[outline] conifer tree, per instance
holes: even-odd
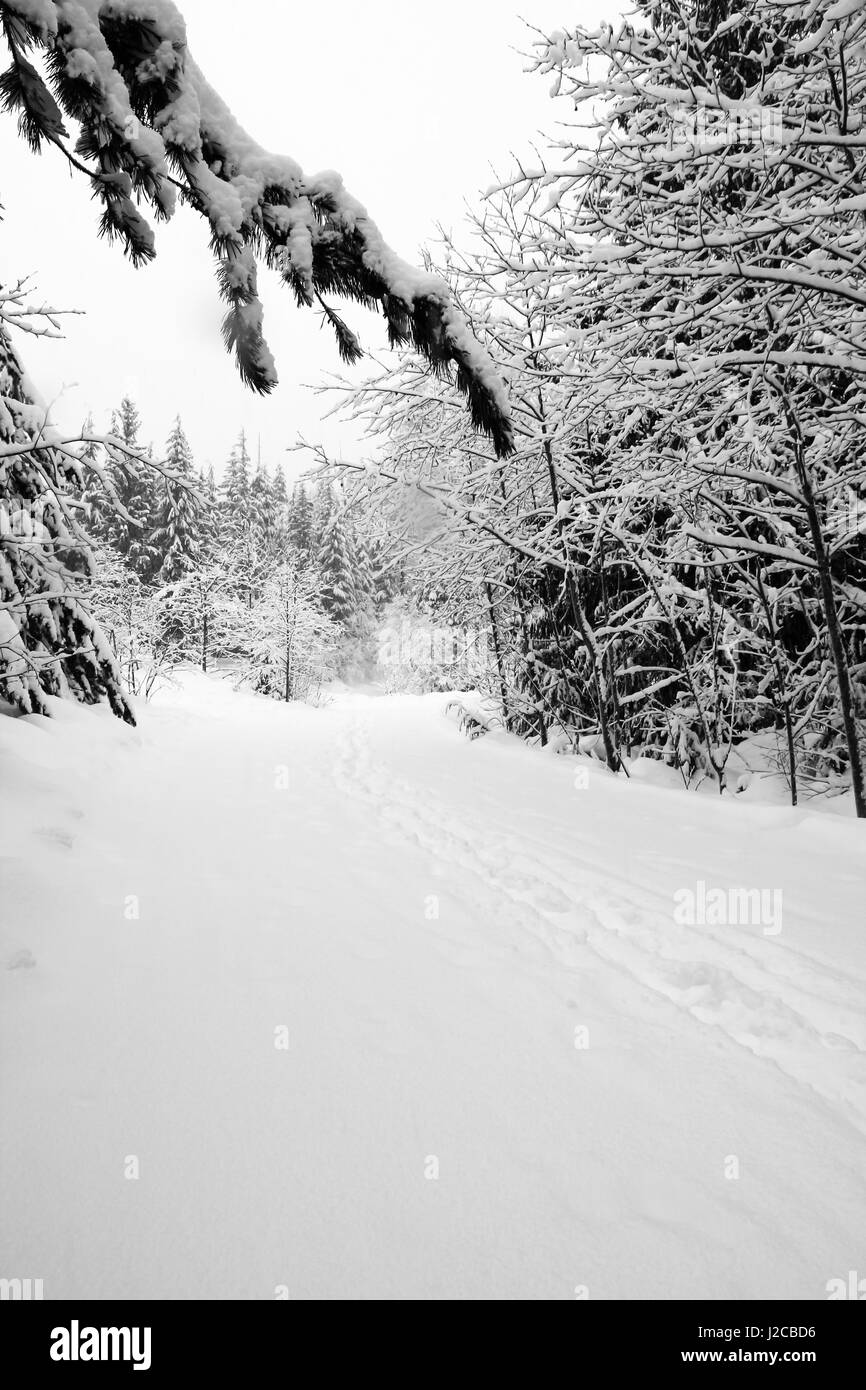
[[[96,473],[87,470],[81,492],[81,500],[84,510],[84,525],[88,534],[98,542],[107,542],[110,528],[116,509],[114,502],[99,479]],[[82,446],[81,457],[89,463],[95,463],[99,453],[99,445],[95,441]],[[86,437],[95,434],[95,424],[92,414],[89,413],[82,427],[82,435]]]
[[[375,583],[371,553],[365,538],[351,531],[351,550],[354,560],[353,577],[357,616],[371,617],[375,606]]]
[[[297,555],[311,558],[316,550],[314,538],[313,513],[313,501],[307,488],[303,481],[295,483],[288,509],[288,521],[287,525],[288,543]]]
[[[250,514],[252,523],[257,530],[265,550],[273,549],[275,515],[274,510],[271,480],[260,456],[250,484]]]
[[[90,704],[106,697],[115,713],[130,723],[135,723],[111,650],[82,599],[93,563],[90,548],[70,501],[85,489],[86,469],[98,469],[97,460],[78,457],[70,446],[46,438],[46,411],[34,398],[11,338],[7,313],[20,326],[27,311],[20,288],[9,290],[0,285],[0,459],[3,463],[0,507],[0,696],[27,713],[48,714],[45,695],[68,695]]]
[[[153,537],[162,558],[158,578],[161,583],[173,582],[196,567],[201,561],[205,528],[204,515],[205,505],[202,496],[194,490],[194,471],[192,453],[178,415],[166,444],[165,463],[182,481],[165,483],[163,499],[157,515],[157,527]]]
[[[142,451],[139,440],[140,419],[137,407],[129,397],[124,397],[112,417],[111,432],[126,448],[114,453],[108,471],[115,495],[123,510],[119,510],[108,500],[102,508],[108,519],[104,537],[143,581],[152,578],[158,566],[158,555],[154,542],[156,499],[153,475],[134,453]]]
[[[358,611],[358,598],[354,575],[354,561],[349,533],[341,510],[335,507],[326,525],[317,565],[321,575],[321,603],[324,610],[335,622],[348,627]]]
[[[271,492],[274,506],[278,508],[285,508],[288,504],[288,495],[284,468],[282,464],[277,464],[271,484]]]
[[[381,609],[403,591],[403,575],[401,566],[396,561],[396,557],[391,554],[389,548],[381,537],[374,536],[367,543],[367,552],[370,566],[374,606]]]
[[[277,556],[284,557],[288,544],[289,503],[284,469],[282,464],[278,464],[271,482],[270,495],[273,535],[272,549]]]
[[[242,430],[231,452],[222,482],[218,490],[220,499],[221,529],[226,538],[235,538],[248,528],[250,519],[250,458],[247,448],[245,432]]]
[[[184,19],[170,0],[149,0],[145,7],[122,3],[69,5],[59,0],[3,0],[0,21],[12,61],[0,84],[1,104],[18,117],[19,131],[35,152],[47,144],[63,151],[76,173],[84,169],[101,208],[100,235],[119,240],[135,266],[155,256],[155,237],[140,208],[148,205],[158,219],[172,216],[179,184],[182,199],[208,220],[215,252],[220,293],[227,307],[222,334],[244,381],[255,391],[269,393],[277,383],[275,365],[262,333],[263,311],[257,288],[257,254],[278,270],[299,306],[321,309],[334,331],[340,356],[350,363],[362,356],[358,339],[324,297],[333,294],[382,307],[391,344],[412,342],[438,373],[450,373],[467,398],[475,425],[491,434],[499,454],[514,448],[504,387],[452,300],[446,284],[430,273],[413,270],[390,250],[370,217],[332,170],[310,179],[292,158],[269,155],[243,131],[218,93],[209,86],[188,52]],[[26,56],[33,47],[45,53],[49,87]],[[66,119],[82,128],[73,153],[67,149]]]
[[[335,499],[332,484],[328,478],[320,478],[316,485],[312,499],[309,525],[310,529],[311,551],[316,557],[320,555],[329,523],[335,508]]]
[[[202,559],[210,558],[216,547],[219,528],[219,511],[218,494],[214,474],[213,465],[209,464],[206,471],[202,470],[199,475],[201,495],[204,501],[200,516],[200,532],[199,539]]]

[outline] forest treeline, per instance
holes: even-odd
[[[142,448],[140,415],[133,401],[125,397],[112,419],[111,437],[126,446],[112,454],[100,478],[95,476],[79,497],[95,558],[86,601],[109,644],[130,693],[145,695],[174,667],[191,661],[205,671],[221,663],[252,689],[285,700],[310,697],[328,678],[362,672],[374,658],[373,637],[379,617],[399,585],[399,568],[386,569],[383,544],[356,532],[335,483],[326,478],[297,481],[289,494],[282,465],[271,472],[260,457],[253,462],[244,430],[236,439],[218,484],[212,467],[198,471],[179,416],[160,455],[168,477],[148,466],[153,447]]]

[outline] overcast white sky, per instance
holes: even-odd
[[[335,167],[399,253],[413,261],[439,221],[459,235],[465,202],[491,183],[491,166],[507,171],[512,150],[526,155],[542,130],[553,131],[559,113],[544,79],[523,72],[531,36],[513,8],[522,0],[331,0],[319,5],[272,0],[181,0],[191,50],[206,75],[258,143],[293,156],[308,171]],[[186,208],[157,229],[157,261],[136,272],[120,252],[96,238],[97,209],[81,176],[71,178],[58,151],[34,158],[19,139],[13,117],[0,116],[0,245],[4,280],[33,272],[41,301],[87,313],[67,321],[65,340],[22,344],[26,365],[61,426],[77,428],[89,411],[100,428],[107,426],[110,409],[126,391],[134,397],[144,418],[145,440],[163,441],[179,411],[199,465],[213,464],[218,474],[241,426],[271,465],[282,459],[289,477],[303,465],[284,449],[301,433],[351,457],[359,448],[350,428],[320,421],[325,405],[300,385],[341,369],[332,335],[312,311],[299,311],[275,277],[262,273],[266,337],[275,356],[281,385],[262,401],[243,388],[219,335],[221,317],[204,219]],[[614,18],[621,7],[603,0],[527,0],[524,17],[542,30]],[[348,304],[343,311],[371,350],[381,351],[385,323]]]

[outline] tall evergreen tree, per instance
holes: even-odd
[[[204,487],[204,491],[209,507],[215,511],[217,506],[217,491],[214,473],[213,465],[209,464],[207,470],[201,472],[201,476]]]
[[[370,565],[373,591],[373,600],[376,607],[381,608],[404,590],[404,578],[402,566],[395,562],[395,558],[381,537],[374,537],[367,541],[367,551]]]
[[[324,611],[337,622],[344,626],[349,626],[356,614],[359,605],[354,576],[354,558],[352,554],[350,536],[341,510],[335,508],[326,525],[318,562],[322,582],[321,601]]]
[[[354,561],[353,577],[356,606],[359,615],[372,616],[375,605],[375,582],[371,552],[366,540],[363,536],[359,536],[351,531],[351,551]]]
[[[109,543],[144,582],[151,579],[159,565],[158,552],[153,539],[156,526],[157,497],[152,471],[136,456],[143,453],[139,440],[140,419],[137,407],[129,397],[124,397],[112,417],[111,434],[118,439],[123,447],[114,450],[108,473],[122,512],[108,500],[105,504],[107,519],[105,538]]]
[[[264,549],[269,550],[273,547],[275,519],[271,480],[260,456],[250,484],[250,513],[252,524],[256,528]]]
[[[90,536],[101,543],[107,541],[114,512],[114,503],[95,472],[86,471],[80,498],[84,508],[84,526]],[[84,444],[80,457],[91,465],[97,460],[99,453],[99,446],[96,442]],[[93,416],[89,413],[82,427],[83,436],[93,435],[95,431]]]
[[[226,537],[236,537],[248,529],[250,518],[250,459],[247,447],[245,432],[242,430],[231,452],[219,491],[221,522],[221,530]]]
[[[273,549],[275,554],[281,557],[285,555],[288,543],[288,533],[289,503],[286,484],[285,474],[282,464],[278,464],[271,482],[271,505],[273,521]]]
[[[181,481],[166,481],[164,495],[157,519],[158,523],[154,538],[161,556],[159,580],[164,583],[176,581],[200,563],[203,551],[205,506],[202,498],[194,489],[195,480],[192,453],[178,416],[167,441],[165,463]]]
[[[275,470],[271,485],[272,498],[275,509],[285,509],[288,504],[288,495],[284,468],[282,464],[278,464]]]
[[[309,523],[311,542],[311,550],[317,557],[322,549],[327,529],[335,507],[334,491],[330,479],[320,478],[316,485],[312,500]]]
[[[313,501],[305,484],[300,481],[295,484],[288,508],[288,520],[287,525],[288,543],[298,556],[304,556],[308,559],[312,557],[316,551],[313,529]]]
[[[201,497],[205,500],[200,517],[200,542],[203,559],[209,558],[216,550],[219,527],[219,505],[217,488],[214,475],[213,465],[209,464],[207,470],[200,471],[199,476]]]
[[[48,714],[45,695],[70,695],[89,704],[106,697],[115,713],[134,724],[112,651],[82,599],[92,562],[91,550],[70,503],[85,485],[85,465],[77,461],[69,448],[55,449],[43,441],[44,413],[36,405],[7,326],[25,309],[18,290],[8,293],[0,286],[0,446],[11,446],[0,481],[0,509],[4,523],[0,530],[0,697],[28,713]]]

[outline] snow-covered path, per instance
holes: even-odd
[[[0,1276],[44,1278],[45,1297],[270,1298],[283,1286],[292,1298],[550,1298],[735,1297],[823,1299],[827,1282],[863,1265],[866,1106],[863,828],[838,818],[674,793],[592,772],[588,788],[574,786],[574,764],[492,738],[469,744],[443,716],[444,699],[343,697],[321,711],[237,695],[221,682],[191,675],[128,731],[102,711],[61,706],[56,721],[0,719],[3,802],[2,1024],[0,1190]],[[776,936],[757,926],[676,926],[672,893],[699,881],[783,889],[784,925]]]

